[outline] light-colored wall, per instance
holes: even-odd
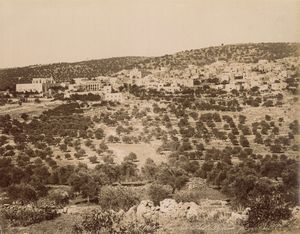
[[[40,84],[51,83],[55,83],[53,78],[33,78],[32,81],[33,84]]]
[[[35,84],[30,84],[30,83],[28,84],[16,84],[16,91],[19,92],[35,92],[42,93],[43,91],[43,84],[39,83]]]

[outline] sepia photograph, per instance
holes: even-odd
[[[300,47],[300,0],[0,0],[0,234],[251,234],[300,234],[300,158],[299,113]]]

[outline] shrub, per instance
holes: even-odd
[[[90,147],[94,144],[93,143],[91,139],[87,139],[85,142],[85,146]]]
[[[66,154],[65,155],[66,160],[67,159],[71,159],[71,155],[68,153]]]
[[[254,142],[258,144],[263,144],[263,142],[264,144],[263,139],[260,133],[256,133],[255,135]]]
[[[156,174],[158,170],[158,168],[154,161],[152,160],[153,159],[147,158],[145,163],[143,167],[141,169],[142,174],[148,179],[152,179],[156,177]]]
[[[274,193],[270,194],[266,194],[255,200],[250,206],[249,218],[245,223],[245,227],[251,229],[255,228],[272,229],[273,226],[280,224],[281,220],[288,220],[291,216],[291,212],[287,204],[283,200],[282,194],[278,193]]]
[[[136,162],[137,160],[137,155],[135,153],[131,152],[130,151],[129,155],[128,155],[124,157],[124,161],[129,161]]]
[[[90,162],[94,164],[98,162],[97,160],[97,156],[92,156],[90,157],[89,158]]]
[[[282,145],[271,145],[270,148],[271,152],[274,153],[283,153],[284,150],[283,149],[281,146]]]
[[[103,129],[99,128],[95,131],[95,135],[96,139],[103,139],[103,138],[105,135]]]
[[[178,191],[174,194],[174,198],[178,203],[181,202],[193,202],[197,203],[201,197],[198,191],[180,190],[182,191]]]
[[[108,149],[108,146],[103,142],[102,141],[99,145],[99,149],[100,149],[104,151]]]
[[[55,218],[59,215],[55,209],[51,209],[47,207],[45,208],[41,208],[24,206],[20,206],[14,205],[15,206],[3,207],[0,210],[0,212],[5,219],[8,219],[12,226],[26,226],[46,220],[50,220]]]
[[[299,133],[299,124],[298,120],[294,120],[293,122],[289,124],[289,128],[291,129],[293,134],[295,135]]]
[[[241,124],[245,124],[246,120],[246,116],[243,115],[239,115],[239,123]]]
[[[122,232],[122,233],[131,234],[140,234],[145,233],[150,234],[155,233],[155,231],[159,228],[159,224],[150,220],[146,220],[143,222],[130,222],[127,224],[122,225],[120,228]]]
[[[18,200],[23,202],[24,203],[37,200],[37,193],[35,189],[30,185],[26,184],[19,184],[15,185],[10,185],[7,189],[7,194],[10,199],[14,200]]]
[[[73,227],[73,231],[76,233],[114,233],[115,224],[119,223],[119,219],[116,213],[112,211],[93,210],[89,213],[84,215],[83,220],[80,224],[75,224]]]
[[[135,193],[133,189],[127,187],[119,186],[114,186],[116,187],[110,186],[102,186],[99,195],[99,205],[105,210],[109,209],[118,210],[120,209],[127,210],[134,205],[138,204],[139,203],[139,199],[137,194]]]
[[[249,147],[249,142],[245,136],[241,135],[240,138],[240,142],[241,146],[245,147]]]
[[[63,205],[67,204],[69,200],[69,196],[68,192],[62,190],[56,189],[57,190],[50,191],[48,196],[50,200],[55,202],[56,205]]]
[[[271,121],[271,116],[267,115],[265,115],[265,120],[267,121]]]
[[[171,186],[173,190],[172,192],[174,193],[176,189],[178,190],[182,188],[188,181],[189,179],[185,170],[179,168],[167,166],[166,167],[165,165],[161,167],[158,173],[158,179],[159,183]]]
[[[28,120],[29,115],[26,113],[22,113],[21,116],[22,119],[24,119],[24,121]]]
[[[273,105],[273,101],[272,100],[268,100],[264,102],[263,105],[264,106],[268,107],[272,107]]]
[[[39,98],[35,98],[34,102],[38,104],[41,103],[40,99]]]
[[[73,225],[73,233],[91,233],[95,234],[106,233],[114,233],[133,234],[137,234],[146,233],[150,234],[155,232],[159,227],[158,223],[155,223],[151,221],[139,222],[131,222],[121,223],[121,218],[119,214],[111,210],[110,211],[95,210],[83,216],[83,220],[81,223]]]
[[[62,151],[66,152],[68,150],[68,146],[66,144],[62,144],[59,146]]]
[[[148,194],[150,198],[154,203],[155,205],[159,205],[160,201],[161,201],[167,198],[171,198],[172,196],[172,187],[164,185],[158,184],[151,184],[151,185],[148,190]]]

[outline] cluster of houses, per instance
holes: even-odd
[[[283,90],[287,87],[287,79],[295,74],[296,70],[294,68],[300,65],[300,61],[299,57],[292,57],[273,61],[261,60],[257,63],[230,63],[223,61],[218,61],[209,65],[199,67],[194,65],[190,65],[186,68],[181,70],[174,69],[172,70],[166,67],[163,67],[156,70],[139,71],[138,69],[126,70],[121,71],[116,74],[120,82],[138,86],[148,90],[151,89],[172,93],[179,92],[185,87],[191,88],[195,88],[207,85],[211,87],[229,92],[233,90],[241,91],[242,90],[250,90],[251,88],[258,87],[261,92],[279,92]]]
[[[69,84],[68,89],[65,94],[65,97],[67,97],[71,95],[71,94],[75,92],[86,93],[90,93],[101,94],[104,100],[108,101],[119,102],[124,102],[124,96],[122,92],[118,92],[114,90],[118,90],[115,84],[116,79],[111,77],[101,76],[95,78],[91,79],[85,78],[78,78],[74,79],[74,84]]]
[[[85,94],[91,93],[96,94],[100,94],[104,100],[118,102],[123,102],[124,100],[123,93],[115,91],[112,86],[110,77],[100,76],[102,77],[97,77],[92,79],[84,78],[75,78],[72,84],[68,82],[60,83],[56,83],[53,78],[33,78],[31,83],[16,84],[16,93],[25,93],[44,96],[52,95],[53,90],[58,90],[58,93],[63,93],[65,98],[71,97],[71,95],[76,93]]]
[[[248,90],[257,86],[261,92],[265,92],[270,91],[275,92],[284,90],[287,86],[286,79],[292,75],[293,71],[289,71],[283,66],[275,62],[270,62],[266,60],[260,60],[257,64],[245,63],[231,63],[217,62],[213,64],[210,68],[213,72],[209,74],[209,77],[217,78],[215,88],[224,90],[228,92],[234,90]]]
[[[291,57],[273,61],[261,60],[256,63],[240,63],[220,61],[215,62],[209,65],[201,66],[190,65],[184,69],[171,69],[167,67],[161,67],[157,69],[140,70],[136,68],[129,70],[123,70],[111,76],[101,76],[89,79],[87,78],[75,78],[73,83],[56,83],[53,78],[33,78],[32,83],[26,84],[16,84],[16,92],[21,93],[32,92],[42,94],[51,94],[51,90],[59,87],[63,87],[63,93],[65,97],[69,97],[74,93],[94,93],[101,94],[104,100],[120,102],[124,102],[125,98],[125,94],[115,90],[120,90],[120,87],[127,85],[131,86],[135,85],[144,89],[162,91],[169,93],[177,93],[181,92],[183,88],[195,88],[207,85],[211,87],[229,92],[233,90],[248,90],[257,86],[261,92],[274,92],[284,90],[287,86],[286,80],[295,74],[296,68],[300,66],[300,61],[299,57]]]
[[[194,87],[194,78],[188,78],[188,79],[184,77],[176,79],[176,78],[169,75],[170,74],[168,69],[162,68],[158,70],[143,71],[139,71],[139,70],[135,68],[131,70],[123,70],[114,75],[118,78],[118,82],[125,84],[133,86],[134,85],[141,87],[147,90],[151,90],[149,89],[160,91],[164,91],[168,93],[173,93],[180,92],[184,86],[190,88]]]

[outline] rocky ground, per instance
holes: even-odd
[[[143,200],[137,205],[132,207],[127,211],[120,210],[118,214],[121,219],[121,224],[140,223],[149,223],[158,224],[159,228],[155,233],[159,234],[198,233],[202,234],[219,233],[231,234],[240,233],[247,233],[242,224],[248,217],[247,215],[248,209],[237,212],[233,211],[228,203],[223,200],[216,200],[204,199],[198,204],[191,202],[177,202],[173,199],[164,199],[157,207],[151,200]],[[73,225],[80,222],[82,215],[90,213],[95,209],[99,209],[99,205],[91,205],[83,204],[81,205],[70,205],[65,208],[63,213],[57,218],[53,220],[45,221],[25,227],[5,228],[1,230],[6,234],[40,234],[45,233],[49,234],[58,233],[70,234],[73,233]],[[274,234],[285,233],[290,233],[295,234],[300,232],[300,206],[293,209],[293,219],[284,222],[280,228],[276,228],[270,233]],[[253,233],[265,233],[259,231]]]
[[[233,212],[227,202],[220,200],[203,200],[199,205],[193,202],[178,203],[172,199],[166,199],[161,201],[159,206],[155,206],[151,200],[144,200],[137,206],[133,207],[123,214],[123,222],[129,222],[136,221],[140,222],[151,221],[159,224],[160,228],[158,233],[186,233],[193,230],[199,230],[212,232],[224,230],[233,230],[238,231],[243,229],[241,225],[242,221],[247,218],[246,212],[237,213]]]

